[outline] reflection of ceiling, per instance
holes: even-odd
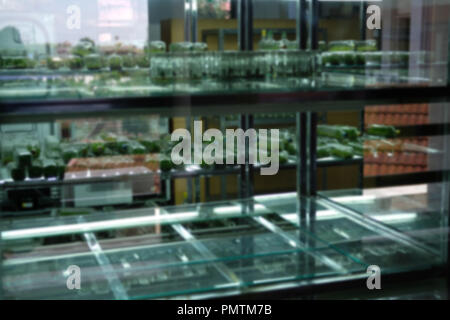
[[[47,41],[51,43],[60,43],[68,41],[73,45],[77,43],[80,38],[88,37],[98,42],[108,32],[113,42],[118,38],[120,42],[140,45],[147,41],[148,6],[149,0],[76,0],[24,0],[20,1],[0,0],[0,30],[2,27],[6,16],[14,20],[11,25],[19,29],[23,40],[26,45],[43,42],[41,34],[47,34]],[[37,38],[25,36],[23,17],[32,15],[42,24],[45,32],[36,27]],[[65,27],[71,14],[67,11],[69,7],[76,5],[80,10],[80,28],[69,28]],[[51,17],[50,21],[45,17]]]
[[[98,0],[98,25],[102,27],[113,27],[128,26],[133,24],[134,16],[134,9],[131,0]]]

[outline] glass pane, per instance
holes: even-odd
[[[364,108],[364,113],[353,112],[327,113],[328,126],[318,128],[318,157],[322,151],[332,153],[334,148],[344,151],[348,149],[349,157],[359,155],[359,164],[343,169],[328,168],[322,170],[322,176],[319,175],[319,186],[324,190],[323,195],[355,212],[365,215],[391,228],[400,234],[407,234],[413,241],[417,241],[435,252],[445,252],[448,229],[447,221],[448,189],[447,173],[449,169],[448,156],[448,127],[450,119],[447,110],[448,104],[402,104],[398,105],[383,105]],[[349,160],[342,156],[341,160],[344,164]],[[351,134],[352,129],[356,134],[353,138]],[[360,123],[365,121],[363,130]]]
[[[343,74],[347,75],[348,81],[355,75],[363,76],[372,78],[372,82],[365,83],[370,86],[413,85],[441,86],[447,83],[447,69],[448,55],[447,51],[448,29],[446,14],[448,5],[445,1],[437,3],[422,3],[394,1],[387,1],[376,3],[359,2],[347,3],[329,1],[319,3],[319,37],[323,51],[322,58],[323,65],[326,72]]]

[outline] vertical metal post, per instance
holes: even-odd
[[[246,161],[247,172],[246,179],[248,187],[247,192],[247,194],[248,198],[253,197],[254,193],[254,164],[249,162],[249,152],[247,152]],[[252,115],[247,115],[246,117],[247,125],[247,129],[253,129],[254,127],[254,116]],[[247,150],[250,151],[250,145],[249,143]],[[253,212],[253,205],[251,209]]]
[[[4,263],[3,262],[3,245],[4,245],[1,233],[2,229],[0,227],[0,300],[4,300],[3,283],[3,279],[4,273],[3,268]]]
[[[239,0],[238,16],[239,24],[238,33],[239,49],[242,51],[253,51],[253,0]]]
[[[450,173],[448,172],[449,168],[445,166],[446,175],[444,183],[444,195],[443,193],[444,200],[444,207],[443,209],[446,215],[447,222],[445,226],[450,229]],[[446,252],[447,276],[447,292],[448,298],[450,295],[450,265],[449,261],[450,253],[449,232],[445,232],[445,243],[447,247]],[[447,54],[448,63],[447,66],[447,86],[450,87],[450,54]],[[445,155],[446,161],[443,163],[449,163],[450,159],[450,148],[448,143],[445,143]],[[444,117],[445,121],[450,121],[450,114],[449,107],[448,105],[444,107],[445,113]],[[450,53],[450,22],[448,28],[448,53]],[[450,142],[448,136],[445,136],[444,139]],[[450,123],[447,122],[447,126],[450,126]]]
[[[306,113],[296,113],[296,124],[297,146],[297,182],[297,189],[298,197],[306,196],[307,192],[307,178],[306,180],[307,172],[307,147],[306,149],[307,141],[307,131],[306,124],[307,122]]]
[[[297,163],[297,189],[300,197],[304,196],[308,197],[317,195],[317,156],[316,152],[317,146],[317,132],[318,116],[316,112],[311,112],[307,113],[297,113],[296,117],[297,139],[297,148],[298,152]]]
[[[240,166],[240,183],[239,187],[240,191],[240,199],[246,199],[251,198],[254,194],[254,175],[253,164],[249,163],[249,144],[246,140],[245,145],[245,164]],[[241,129],[245,131],[254,127],[254,123],[253,116],[249,115],[240,115],[240,121]]]
[[[447,58],[448,62],[447,67],[447,86],[449,86],[450,88],[450,24],[449,22],[448,35],[448,51]]]
[[[307,17],[306,12],[307,8],[307,4],[306,0],[297,0],[297,21],[296,25],[297,29],[296,31],[297,35],[297,41],[299,45],[299,49],[302,50],[306,50],[307,48],[308,39],[307,26]]]
[[[308,196],[313,196],[313,197],[317,195],[317,134],[318,116],[316,112],[310,112],[308,115],[308,163],[308,188],[309,188],[308,192]]]
[[[184,3],[184,39],[186,42],[190,42],[191,40],[191,0],[185,0]]]
[[[241,199],[247,199],[242,209],[244,215],[253,213],[254,209],[254,205],[252,197],[254,193],[253,192],[253,182],[254,184],[253,176],[254,172],[253,167],[249,162],[249,144],[246,140],[244,148],[245,154],[245,164],[240,166],[240,193]],[[245,256],[252,256],[254,252],[254,236],[244,236],[240,239],[242,240],[241,247],[241,254]],[[240,118],[241,129],[245,131],[250,128],[253,128],[253,116],[242,114]],[[254,258],[240,260],[242,268],[246,268],[254,265]]]
[[[187,185],[187,199],[188,203],[194,203],[195,201],[194,196],[195,198],[195,189],[193,192],[193,179],[192,177],[188,177],[187,179],[186,177]],[[192,120],[191,116],[187,116],[186,119],[186,129],[190,132],[192,132]]]
[[[297,187],[297,208],[300,232],[299,233],[299,240],[301,244],[306,244],[307,237],[306,236],[307,232],[303,232],[303,230],[307,230],[307,218],[308,214],[306,202],[307,184],[306,174],[307,166],[307,155],[306,140],[307,127],[306,129],[307,120],[306,113],[300,112],[296,114],[297,158],[297,169],[296,173]],[[298,256],[298,274],[306,274],[307,270],[307,261],[303,252],[300,252]]]
[[[191,0],[191,41],[193,42],[197,42],[198,38],[198,0]]]
[[[367,35],[366,20],[366,15],[367,5],[365,1],[361,1],[360,8],[360,38],[362,41],[366,40]],[[358,181],[358,187],[362,192],[364,181],[364,155],[363,158],[359,164]],[[361,111],[360,114],[360,128],[361,132],[364,132],[365,126],[365,106],[363,106]]]
[[[358,187],[359,187],[361,191],[364,187],[364,153],[363,153],[361,161],[359,164],[359,172]],[[362,110],[360,112],[360,129],[361,133],[365,132],[365,106],[362,106]],[[363,142],[362,142],[363,144],[365,143]]]
[[[365,1],[361,1],[360,8],[360,39],[362,40],[366,40],[366,19],[366,15],[367,5]]]
[[[319,25],[319,1],[317,0],[311,0],[310,17],[310,41],[311,39],[310,45],[310,49],[313,50],[318,50],[319,46],[318,43],[318,39],[319,31],[318,33]]]
[[[248,182],[246,178],[247,178],[246,169],[247,171],[247,158],[246,160],[246,164],[242,165],[240,165],[239,186],[239,195],[240,199],[246,199],[247,197],[247,189],[248,187],[247,182]],[[247,115],[244,114],[240,115],[240,125],[241,129],[246,130],[246,116]],[[236,154],[235,159],[239,158]],[[246,148],[244,148],[244,151],[246,151]],[[239,150],[239,145],[238,148]]]
[[[297,146],[298,153],[297,162],[297,180],[298,208],[300,232],[300,241],[309,248],[315,248],[315,241],[310,237],[304,237],[302,230],[306,230],[310,234],[314,232],[316,215],[316,205],[314,197],[317,195],[317,158],[316,153],[318,116],[316,112],[301,113],[297,113],[296,118]],[[300,256],[299,263],[299,272],[311,274],[315,272],[315,260],[308,256]]]
[[[239,49],[242,51],[253,51],[253,0],[239,0],[238,7],[238,33]],[[247,144],[245,149],[246,157],[246,161],[245,165],[242,165],[240,171],[240,198],[248,198],[252,197],[254,193],[253,190],[253,167],[250,163],[249,165],[248,152]],[[241,128],[245,131],[254,127],[253,116],[244,114],[240,116]]]
[[[221,175],[220,177],[221,195],[221,200],[226,200],[227,196],[227,176],[225,175]],[[224,116],[219,116],[220,127],[220,131],[223,133],[227,132],[226,131],[226,126],[227,128],[225,121]]]

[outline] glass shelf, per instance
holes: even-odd
[[[4,299],[84,299],[88,298],[99,299],[113,299],[114,297],[107,280],[107,276],[100,267],[94,255],[90,253],[89,255],[79,256],[75,255],[70,257],[25,263],[18,264],[13,260],[6,259],[3,263],[2,278]],[[83,272],[83,287],[78,293],[68,290],[66,285],[67,281],[67,276],[62,272],[72,265],[78,265]]]
[[[445,213],[442,208],[444,184],[438,183],[427,184],[401,187],[395,187],[379,189],[365,190],[362,195],[360,191],[323,192],[323,195],[330,198],[333,201],[354,211],[367,216],[373,219],[420,240],[437,249],[441,248],[443,244],[443,237],[447,234],[448,230],[445,220]]]
[[[382,222],[378,225],[364,223],[364,217],[347,215],[344,211],[338,211],[337,207],[328,205],[327,201],[319,200],[315,202],[311,202],[306,199],[299,202],[295,193],[282,195],[282,199],[258,197],[258,201],[278,214],[282,218],[300,228],[287,233],[292,237],[301,238],[302,231],[322,243],[326,244],[340,252],[365,265],[378,265],[384,269],[391,271],[408,266],[415,268],[420,268],[440,263],[442,258],[434,251],[427,251],[411,242],[396,240],[394,235],[389,230],[384,228]],[[296,213],[304,206],[309,207],[303,210],[308,214],[312,209],[315,213],[315,219],[311,222],[302,221],[301,214]],[[435,245],[442,246],[444,239],[428,239],[433,240]],[[348,202],[351,206],[352,201]]]
[[[431,83],[429,79],[419,78],[410,78],[406,76],[398,76],[384,72],[362,74],[357,72],[338,73],[334,72],[327,72],[313,76],[302,78],[283,78],[267,80],[249,79],[235,79],[231,81],[207,79],[201,80],[180,81],[164,84],[154,82],[149,78],[147,73],[140,70],[126,71],[119,74],[104,71],[90,72],[85,72],[78,74],[47,74],[33,75],[24,70],[22,76],[0,75],[0,102],[5,103],[33,101],[55,101],[62,100],[69,101],[98,100],[118,98],[156,97],[167,97],[183,95],[197,96],[202,95],[208,96],[213,95],[283,93],[347,90],[377,89],[391,87],[412,87],[446,86],[444,81]]]
[[[295,193],[261,196],[245,201],[234,201],[110,213],[109,217],[103,216],[69,217],[53,220],[53,225],[47,226],[51,219],[38,219],[9,222],[7,231],[2,232],[4,263],[3,262],[4,298],[48,298],[57,297],[63,299],[131,299],[158,298],[205,293],[213,294],[229,290],[239,290],[250,287],[258,288],[272,284],[303,280],[364,274],[368,265],[377,264],[386,272],[409,271],[437,265],[441,262],[438,255],[422,250],[389,232],[381,225],[366,225],[358,218],[320,199],[306,198],[299,202]],[[74,293],[66,289],[66,278],[63,273],[70,265],[78,265],[87,277],[80,292]],[[105,227],[95,229],[95,224],[100,220]],[[65,227],[64,231],[56,232],[51,228]],[[300,218],[304,213],[311,218],[304,220]],[[38,231],[46,228],[47,232]]]

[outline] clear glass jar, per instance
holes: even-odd
[[[84,62],[87,69],[90,70],[100,70],[103,68],[103,64],[102,57],[98,54],[89,54],[84,58]]]
[[[82,58],[78,56],[74,55],[70,55],[66,60],[66,66],[71,70],[79,70],[83,69],[84,65],[84,62]]]
[[[377,51],[377,44],[376,40],[371,39],[371,40],[356,41],[355,43],[356,49],[355,47],[356,51],[363,52],[370,52]]]
[[[366,64],[366,57],[367,53],[365,52],[356,52],[355,55],[355,65],[358,66],[365,66]]]
[[[329,67],[332,66],[338,66],[340,63],[338,56],[338,54],[333,52],[325,52],[321,54],[321,58],[323,66]]]
[[[143,69],[151,67],[150,66],[150,61],[149,57],[145,54],[140,54],[136,56],[136,63],[138,67]]]
[[[156,82],[167,82],[173,80],[174,75],[173,70],[173,63],[171,55],[167,54],[154,54],[151,60],[150,71],[151,79]]]
[[[355,49],[355,41],[351,40],[346,40],[348,41],[333,41],[329,43],[328,47],[328,51],[333,52],[352,51],[356,50]]]
[[[256,78],[265,78],[268,73],[268,57],[266,53],[264,52],[253,52],[252,65],[252,76]]]
[[[378,51],[376,52],[369,52],[365,54],[366,58],[366,66],[369,67],[380,67],[382,62],[383,54],[383,52]]]
[[[208,50],[208,46],[207,43],[199,42],[197,42],[193,44],[193,46],[192,50],[195,52],[204,52]]]
[[[116,54],[112,54],[108,59],[108,65],[111,71],[118,71],[122,70],[123,62],[123,61],[122,57]]]
[[[322,62],[324,66],[352,66],[356,65],[356,56],[355,52],[349,51],[346,51],[342,52],[330,52],[322,53]]]
[[[149,45],[149,52],[150,54],[157,53],[165,53],[166,51],[166,46],[165,42],[161,41],[151,41]]]
[[[1,68],[4,69],[10,69],[8,70],[15,69],[30,69],[34,68],[35,64],[35,61],[30,59],[25,56],[3,56],[2,59]]]
[[[192,51],[194,46],[193,43],[189,42],[179,42],[177,43],[172,43],[170,46],[170,52],[190,52]]]
[[[134,55],[132,54],[127,54],[129,55],[124,55],[122,58],[122,64],[124,68],[126,68],[130,69],[135,68],[137,63]]]
[[[47,58],[47,68],[51,70],[58,70],[64,67],[64,62],[62,58],[57,56],[53,57],[51,57]]]

